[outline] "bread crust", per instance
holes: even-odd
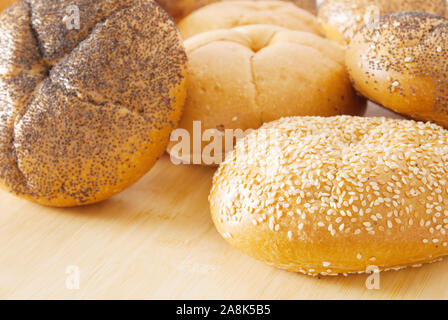
[[[217,229],[230,244],[255,258],[280,268],[312,275],[330,275],[366,272],[370,266],[382,271],[435,261],[448,253],[448,191],[447,186],[448,132],[435,124],[393,119],[339,116],[330,118],[312,117],[298,117],[286,118],[266,124],[240,141],[215,174],[209,199],[212,217]]]
[[[445,72],[448,67],[447,43],[446,36],[448,32],[448,22],[445,18],[422,12],[388,14],[381,18],[377,27],[370,29],[364,27],[352,41],[347,49],[346,62],[350,77],[356,89],[364,96],[396,112],[415,119],[434,122],[448,129],[448,77]]]
[[[70,206],[90,204],[103,200],[121,191],[146,173],[166,148],[171,130],[176,126],[180,118],[186,92],[186,55],[175,25],[165,12],[152,2],[131,0],[99,1],[88,0],[66,1],[31,0],[20,1],[0,15],[0,182],[8,191],[41,204],[53,206]],[[64,21],[65,7],[74,4],[78,6],[81,20],[80,29],[67,29]]]
[[[0,4],[0,12],[1,12],[17,1],[18,0],[2,0]]]
[[[292,3],[281,1],[225,1],[211,4],[194,12],[179,22],[178,26],[183,39],[187,39],[193,36],[203,32],[220,29],[227,29],[235,27],[256,24],[271,24],[289,29],[310,32],[316,34],[322,34],[316,17],[308,12],[299,8]]]
[[[210,4],[223,1],[236,1],[234,0],[156,0],[173,18],[177,22],[191,13],[196,10]],[[304,9],[311,13],[316,14],[316,0],[283,0],[286,1],[291,2],[300,8]],[[261,1],[259,0],[251,0],[254,1]]]
[[[224,134],[226,129],[243,130],[259,128],[263,123],[275,120],[285,116],[309,115],[332,116],[341,114],[362,115],[365,109],[365,100],[356,95],[347,76],[344,61],[344,50],[337,43],[306,32],[288,30],[270,25],[256,25],[224,30],[217,30],[201,34],[184,41],[189,59],[189,78],[187,99],[183,116],[179,127],[185,129],[190,133],[190,137],[194,136],[193,123],[200,120],[202,132],[208,129],[214,129]],[[174,154],[171,150],[176,143],[171,143],[168,149],[172,156],[189,161],[194,156]],[[226,150],[223,140],[223,149],[217,157],[222,159]],[[209,142],[203,142],[201,152]]]
[[[411,11],[422,11],[437,14],[443,16],[448,13],[446,0],[354,0],[325,0],[323,4],[319,7],[318,16],[323,30],[328,38],[339,42],[344,45],[348,44],[356,34],[363,26],[371,13],[381,15],[398,12]]]

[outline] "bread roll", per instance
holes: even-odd
[[[61,0],[57,1],[34,0],[19,2],[1,14],[0,23],[0,185],[21,197],[49,206],[71,206],[89,204],[103,200],[119,192],[137,180],[150,169],[166,147],[170,133],[180,118],[186,92],[186,56],[180,37],[172,20],[158,5],[150,1],[122,0]],[[79,29],[68,27],[73,17],[66,15],[68,5],[78,5],[80,21]]]
[[[192,12],[198,9],[211,3],[216,2],[220,0],[156,0],[162,7],[162,8],[166,10],[169,15],[177,22]]]
[[[348,44],[353,37],[361,28],[366,23],[374,23],[380,15],[397,12],[412,11],[423,11],[440,15],[448,13],[446,0],[326,0],[319,8],[318,16],[322,26],[328,38],[335,40],[343,44]]]
[[[213,3],[223,1],[234,1],[232,0],[157,0],[158,3],[173,17],[175,21],[178,21],[185,17],[192,12],[200,8]],[[308,11],[311,13],[315,14],[316,10],[316,0],[283,0],[286,1],[291,2],[299,7]],[[260,1],[258,0],[251,0],[254,1]]]
[[[7,8],[15,2],[17,1],[15,0],[1,0],[0,5],[0,12]]]
[[[194,159],[203,159],[202,164],[215,165],[222,162],[226,149],[230,152],[233,142],[229,147],[225,135],[227,129],[238,130],[256,129],[266,122],[272,121],[284,116],[309,115],[331,116],[342,114],[363,114],[366,101],[356,96],[347,76],[344,61],[344,51],[337,43],[306,32],[293,31],[270,25],[256,25],[224,30],[217,30],[201,34],[184,41],[189,59],[189,79],[184,113],[179,127],[188,131],[191,138],[190,154],[178,148],[174,149],[176,142],[170,142],[169,151],[174,158],[180,158],[186,162],[200,164]],[[203,139],[201,148],[194,150],[193,139],[197,139],[194,126],[195,121],[200,121],[202,133],[208,130],[214,130],[221,134],[222,148],[215,148],[207,161],[204,155],[205,147],[211,143]]]
[[[363,28],[355,37],[349,46],[346,59],[351,79],[359,92],[368,98],[396,112],[416,119],[435,122],[448,129],[448,77],[447,73],[448,63],[448,39],[445,35],[448,31],[448,19],[422,12],[390,14],[382,17],[377,27],[371,29]]]
[[[198,10],[182,20],[178,26],[183,39],[187,39],[192,36],[204,32],[219,29],[225,29],[254,24],[270,24],[279,26],[294,30],[306,31],[316,34],[320,34],[320,28],[316,17],[309,13],[289,3],[282,1],[226,1],[212,4]]]
[[[267,124],[240,141],[215,174],[209,200],[213,220],[220,234],[232,245],[255,258],[282,269],[314,275],[334,275],[342,273],[362,273],[374,266],[380,270],[416,265],[437,260],[448,253],[448,132],[435,124],[393,119],[339,116],[330,118],[312,117],[300,117],[286,118]]]

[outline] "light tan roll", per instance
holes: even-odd
[[[227,242],[255,258],[282,269],[314,275],[330,275],[415,266],[440,259],[448,253],[448,132],[435,124],[401,120],[340,116],[327,118],[315,117],[298,117],[286,118],[266,124],[240,141],[216,173],[209,199],[212,217],[217,229]]]
[[[187,99],[179,128],[188,131],[191,141],[190,153],[178,148],[179,144],[171,141],[168,149],[172,156],[196,164],[216,164],[221,162],[226,151],[230,151],[234,144],[225,137],[226,132],[235,132],[239,130],[256,129],[264,123],[286,116],[303,115],[330,116],[344,114],[363,114],[365,107],[365,100],[357,97],[347,76],[344,61],[344,50],[337,43],[306,32],[293,31],[270,25],[256,25],[224,30],[217,30],[201,34],[184,41],[189,59],[189,80],[187,90]],[[195,121],[201,125],[202,138],[206,130],[216,130],[223,147],[217,146],[208,161],[203,159],[211,153],[204,149],[210,144],[195,133]],[[199,148],[194,148],[193,142],[199,140]],[[202,158],[202,163],[196,160]]]
[[[225,1],[211,4],[194,12],[179,22],[178,26],[183,39],[187,39],[192,36],[204,32],[219,29],[224,29],[254,24],[270,24],[294,30],[306,31],[316,34],[320,34],[321,32],[317,18],[308,12],[299,8],[291,3],[280,1]]]
[[[234,0],[157,0],[158,3],[173,17],[175,21],[178,21],[187,16],[187,15],[200,8],[213,3],[223,1],[236,1]],[[316,0],[283,0],[286,1],[291,2],[300,8],[304,9],[311,13],[316,14]],[[259,0],[250,0],[253,1],[261,1]]]

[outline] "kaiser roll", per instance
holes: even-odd
[[[223,30],[217,30],[201,34],[184,41],[189,59],[189,81],[187,87],[187,99],[183,116],[179,127],[187,131],[191,139],[190,152],[174,141],[169,144],[169,151],[172,156],[190,163],[200,164],[196,159],[203,159],[202,164],[213,165],[220,163],[226,151],[230,151],[233,146],[224,136],[230,131],[256,129],[264,123],[286,116],[305,115],[333,116],[343,114],[362,114],[365,109],[365,100],[358,97],[352,87],[346,72],[344,61],[344,51],[339,44],[307,32],[293,31],[270,25],[255,25]],[[197,149],[198,133],[195,128],[195,123],[199,123],[201,132],[215,130],[216,139],[222,139],[222,148],[217,145],[209,151],[205,148],[211,144],[205,138]]]
[[[103,200],[121,191],[146,173],[165,149],[170,133],[180,118],[185,96],[186,55],[175,25],[166,13],[152,1],[112,0],[22,0],[3,12],[0,18],[0,184],[9,191],[21,197],[49,206],[69,206],[89,204]]]

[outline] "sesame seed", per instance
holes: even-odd
[[[265,124],[263,130],[274,128],[276,134],[266,134],[270,139],[260,141],[258,129],[239,141],[215,174],[210,198],[211,208],[218,208],[213,214],[218,215],[214,221],[222,225],[254,220],[269,226],[269,230],[280,231],[278,237],[284,236],[284,241],[323,241],[317,235],[327,241],[329,237],[336,245],[349,241],[356,242],[367,238],[366,253],[370,248],[370,243],[384,243],[385,249],[395,252],[404,246],[399,239],[409,239],[407,232],[418,235],[428,251],[448,242],[446,235],[448,228],[448,193],[446,181],[448,174],[448,131],[430,123],[380,118],[360,118],[344,116],[327,118],[313,117],[292,117]],[[358,250],[347,253],[347,257],[358,260],[368,259],[368,253],[361,254]],[[382,256],[376,256],[377,260],[382,260]],[[227,199],[222,195],[231,195]],[[242,237],[238,233],[233,237]]]

